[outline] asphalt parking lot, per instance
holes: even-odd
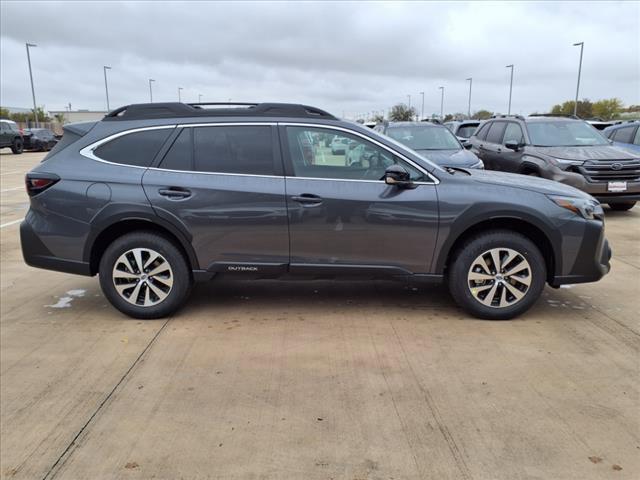
[[[1,196],[0,451],[1,479],[204,478],[307,479],[631,479],[640,476],[640,418],[639,375],[640,320],[640,206],[628,212],[606,212],[607,234],[614,252],[611,274],[598,283],[546,290],[536,307],[519,319],[502,323],[471,319],[455,306],[445,289],[380,282],[214,282],[197,286],[187,307],[171,319],[152,321],[129,320],[112,308],[101,294],[97,279],[33,269],[22,262],[17,228],[28,204],[22,177],[44,154],[1,152]]]

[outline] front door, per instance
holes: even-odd
[[[285,195],[285,186],[275,125],[244,125],[198,126],[183,128],[156,168],[149,168],[143,178],[144,189],[157,214],[171,222],[179,224],[192,236],[192,243],[202,270],[265,273],[285,270],[289,259],[289,244]]]
[[[400,274],[413,273],[428,273],[434,251],[438,226],[438,204],[435,184],[431,178],[381,145],[368,140],[359,134],[336,129],[297,125],[281,126],[287,169],[286,185],[289,220],[291,263],[291,272],[313,272],[360,273],[364,272]],[[399,162],[410,172],[417,188],[403,189],[388,185],[382,180],[386,167]],[[320,142],[311,142],[311,151],[308,138],[320,138],[328,133],[342,139],[347,146],[344,153],[334,154]]]

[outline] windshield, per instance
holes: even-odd
[[[607,140],[596,130],[585,122],[577,121],[545,121],[541,122],[532,122],[527,124],[531,143],[536,146],[583,146],[606,145],[608,144]]]
[[[414,150],[460,150],[461,146],[455,137],[448,128],[444,127],[425,126],[417,125],[412,125],[408,126],[402,126],[390,127],[387,131],[388,136],[404,144]]]
[[[476,130],[478,126],[478,124],[467,124],[460,127],[457,133],[457,136],[460,137],[465,138],[469,138],[473,135]]]

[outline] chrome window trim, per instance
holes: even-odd
[[[341,131],[358,136],[380,147],[403,160],[430,178],[433,182],[414,182],[415,184],[436,185],[440,183],[439,179],[422,167],[402,154],[374,139],[358,132],[347,128],[331,125],[314,124],[293,122],[279,122],[279,125],[286,126],[292,126],[316,128],[321,128]],[[328,179],[318,178],[322,180],[339,180],[341,179],[326,178]],[[359,181],[376,182],[372,180],[361,180]],[[303,178],[301,177],[291,177],[294,178]],[[343,179],[349,181],[349,179]]]
[[[149,167],[125,164],[105,160],[95,155],[94,151],[99,147],[104,144],[115,139],[126,135],[143,131],[166,129],[175,129],[177,125],[175,124],[168,125],[143,127],[126,130],[113,134],[95,142],[81,149],[79,153],[83,156],[92,160],[113,165],[142,169],[146,169]]]
[[[204,172],[185,170],[177,170],[154,167],[147,167],[118,163],[99,158],[93,153],[97,148],[106,143],[122,136],[143,131],[165,129],[226,126],[292,126],[329,129],[341,131],[358,136],[380,147],[403,160],[430,178],[432,182],[412,182],[417,185],[436,185],[440,183],[439,179],[425,169],[402,154],[396,151],[372,138],[353,130],[339,126],[308,123],[288,122],[226,122],[222,123],[199,123],[171,124],[156,126],[143,127],[126,130],[116,133],[94,142],[80,150],[80,154],[85,157],[98,162],[114,165],[147,170],[164,171],[178,173],[232,176],[246,176],[246,177],[295,179],[350,182],[385,183],[381,180],[339,179],[334,178],[306,177],[278,175],[266,175],[220,172]]]

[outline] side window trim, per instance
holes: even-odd
[[[398,152],[378,141],[359,132],[339,126],[298,122],[278,122],[282,144],[283,142],[283,158],[285,161],[285,177],[302,178],[313,180],[328,181],[341,181],[378,183],[382,181],[378,180],[344,179],[328,179],[312,177],[296,177],[293,169],[291,155],[288,147],[286,127],[290,126],[295,127],[302,127],[323,129],[327,130],[334,131],[334,135],[340,135],[336,131],[359,137],[387,151],[394,156],[407,163],[427,176],[432,181],[424,182],[413,182],[418,185],[436,185],[440,183],[439,179],[434,175],[402,154]]]
[[[79,153],[83,156],[92,160],[109,164],[141,169],[146,169],[151,167],[131,165],[114,162],[103,159],[95,155],[94,151],[101,146],[117,138],[134,133],[153,130],[168,129],[175,129],[177,125],[173,124],[171,125],[167,125],[137,128],[123,131],[111,135],[90,144],[82,148]],[[151,162],[152,166],[155,160]]]

